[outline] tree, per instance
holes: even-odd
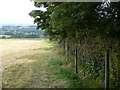
[[[77,47],[84,46],[84,43],[86,47],[84,48],[91,47],[94,43],[94,47],[96,44],[96,40],[98,44],[101,45],[102,51],[106,53],[107,52],[107,57],[109,56],[109,52],[108,51],[111,51],[111,48],[117,50],[119,55],[119,53],[120,51],[115,48],[117,46],[118,49],[120,44],[119,39],[120,29],[120,10],[119,3],[110,3],[106,2],[100,3],[78,3],[62,2],[64,3],[58,2],[43,2],[39,3],[35,2],[35,6],[40,7],[44,6],[45,7],[47,8],[47,11],[44,12],[39,10],[34,10],[31,12],[30,13],[31,16],[35,18],[34,23],[37,23],[37,27],[40,28],[44,29],[47,34],[51,37],[57,39],[64,40],[66,44],[64,44],[66,47],[66,54],[68,58],[71,50],[74,54],[75,58],[75,69],[77,73],[77,61],[79,54],[78,56],[79,48]],[[99,67],[99,64],[97,65],[98,62],[104,64],[103,61],[102,61],[96,59],[99,58],[96,53],[91,54],[92,52],[91,50],[87,50],[90,51],[89,55],[83,55],[85,56],[89,59],[86,60],[94,63],[96,63],[92,66],[96,68],[96,66]],[[93,58],[94,54],[97,56],[94,60],[91,60],[91,56]],[[93,51],[98,53],[99,54],[100,53],[98,47],[96,52],[95,50]],[[97,73],[97,69],[94,69],[96,73]],[[103,54],[101,57],[103,58]],[[120,59],[120,55],[117,56],[119,56]],[[107,60],[109,59],[108,57]]]

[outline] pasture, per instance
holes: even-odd
[[[0,46],[2,61],[2,87],[5,88],[40,88],[53,87],[51,88],[58,87],[65,87],[65,83],[67,83],[66,81],[61,79],[61,80],[56,79],[54,75],[49,69],[48,64],[48,62],[54,59],[60,58],[60,57],[62,58],[59,53],[57,47],[56,49],[56,44],[54,43],[49,42],[47,39],[2,39],[1,41],[0,39],[1,46]]]

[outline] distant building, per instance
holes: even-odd
[[[0,35],[0,38],[10,38],[12,36],[8,35]]]

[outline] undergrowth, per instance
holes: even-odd
[[[80,74],[75,74],[73,69],[69,67],[69,69],[65,63],[66,62],[58,59],[53,59],[48,62],[49,69],[56,77],[56,79],[63,79],[67,81],[68,82],[67,85],[68,83],[67,87],[70,88],[103,88],[103,87],[98,81],[89,79],[83,77],[83,78],[78,75]]]

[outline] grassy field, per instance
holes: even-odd
[[[52,43],[50,42],[46,39],[3,39],[5,40],[0,40],[1,44],[0,51],[2,48],[2,70],[3,74],[2,75],[2,87],[7,88],[43,88],[50,87],[48,88],[61,87],[66,87],[66,85],[67,81],[62,79],[56,79],[55,75],[49,70],[48,63],[52,60],[59,58],[62,58],[59,53],[58,51],[59,50],[55,48],[55,43]]]
[[[2,39],[4,40],[0,40],[0,52],[1,50],[2,54],[0,54],[2,58],[2,87],[5,88],[95,88],[99,87],[103,88],[103,84],[102,86],[99,81],[96,80],[86,79],[84,77],[81,73],[75,74],[74,72],[74,68],[70,66],[69,62],[65,60],[65,56],[63,54],[63,50],[57,47],[57,44],[54,42],[50,42],[49,40],[45,39]]]

